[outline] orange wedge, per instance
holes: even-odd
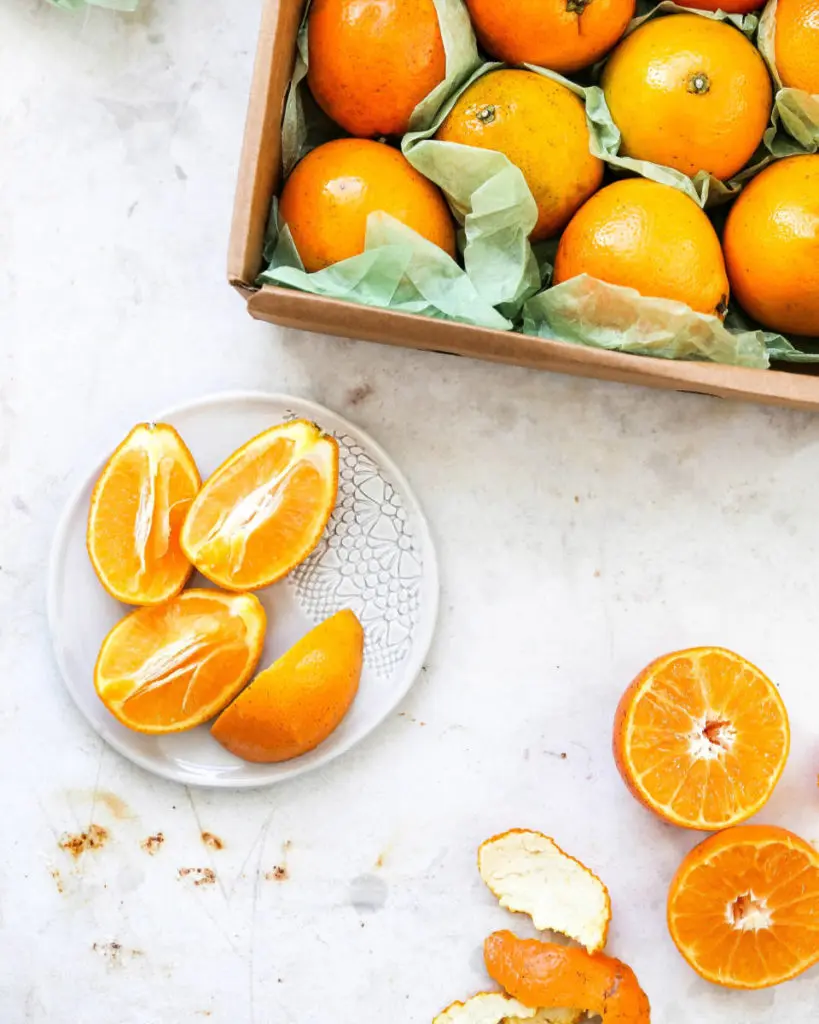
[[[731,988],[759,989],[787,981],[819,961],[819,853],[808,843],[785,829],[769,826],[746,826],[728,829],[705,840],[687,855],[672,882],[668,902],[668,925],[673,940],[685,960],[706,980]]]
[[[353,611],[344,610],[331,617],[312,630],[271,666],[259,674],[247,688],[220,716],[212,727],[212,735],[232,753],[246,760],[256,762],[281,762],[301,755],[313,749],[334,731],[347,713],[356,695],[362,670],[363,650],[363,630]]]
[[[740,823],[755,814],[767,801],[780,778],[789,753],[790,737],[787,712],[775,686],[760,670],[740,656],[722,648],[703,647],[670,654],[652,663],[637,677],[620,701],[614,725],[614,756],[621,774],[634,796],[664,820],[688,828],[711,831]]]
[[[500,931],[489,936],[484,943],[484,955],[488,974],[513,998],[528,1007],[568,1006],[588,1010],[591,1015],[599,1015],[603,1024],[650,1024],[650,1008],[648,999],[630,968],[620,961],[600,953],[591,954],[582,949],[531,939],[521,939],[508,931]]]
[[[219,712],[234,698],[250,678],[261,654],[267,620],[263,607],[254,595],[225,594],[217,591],[191,589],[161,606],[140,608],[119,622],[104,640],[96,663],[94,679],[96,691],[108,710],[125,725],[142,733],[159,734],[178,732],[195,727]]]
[[[165,424],[141,424],[134,428],[107,462],[92,494],[87,527],[87,548],[94,569],[102,585],[114,598],[128,604],[145,605],[162,603],[181,592],[193,568],[179,546],[179,536],[185,517],[200,486],[200,477],[192,455],[174,428]]]
[[[314,424],[297,419],[271,429],[255,437],[227,459],[206,482],[189,511],[180,536],[183,550],[201,573],[220,586],[233,590],[254,590],[278,581],[303,561],[317,545],[335,505],[338,485],[338,443]]]

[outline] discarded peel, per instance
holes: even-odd
[[[484,945],[485,963],[490,976],[514,998],[528,1006],[561,1005],[575,1005],[600,1016],[604,1024],[650,1024],[650,1005],[632,970],[622,962],[600,953],[590,954],[581,949],[533,940],[520,939],[508,931],[499,931],[488,937]]]
[[[315,425],[304,420],[294,420],[265,431],[236,451],[206,481],[190,509],[181,532],[181,545],[188,558],[204,576],[229,590],[255,590],[277,581],[302,562],[318,544],[335,505],[338,482],[338,443]]]
[[[677,652],[658,659],[641,672],[622,697],[615,718],[613,746],[617,767],[634,797],[665,820],[684,827],[712,831],[742,822],[757,812],[769,798],[782,773],[789,753],[790,737],[787,713],[776,687],[759,669],[738,655],[722,648],[704,647]]]
[[[528,914],[537,929],[557,932],[577,941],[591,954],[605,948],[611,916],[611,900],[607,889],[601,880],[580,862],[566,853],[550,838],[536,831],[514,829],[485,841],[478,850],[478,864],[481,877],[506,910]]]
[[[104,588],[117,600],[133,605],[161,604],[181,591],[192,571],[192,566],[180,547],[179,536],[187,512],[200,487],[200,477],[192,455],[175,429],[169,425],[148,423],[136,426],[114,452],[106,464],[92,494],[87,527],[87,549],[94,570]]]
[[[671,885],[668,901],[668,925],[673,941],[690,966],[706,980],[731,988],[760,989],[788,981],[819,961],[819,851],[788,830],[771,826],[743,826],[727,829],[703,841],[686,856]]]
[[[583,1015],[583,1011],[560,1009],[551,1010],[530,1008],[502,993],[494,992],[481,992],[463,1002],[455,1002],[435,1017],[432,1024],[524,1024],[577,1024]]]
[[[195,727],[222,710],[250,678],[261,654],[267,617],[255,595],[224,594],[217,591],[191,589],[161,606],[140,608],[119,622],[104,639],[95,668],[94,681],[97,693],[110,712],[125,725],[142,733],[159,734],[178,732]]]

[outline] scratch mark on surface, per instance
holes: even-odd
[[[250,940],[248,961],[249,1005],[249,1024],[255,1024],[256,1019],[255,1008],[255,949],[256,927],[261,878],[261,864],[264,852],[267,835],[272,819],[272,812],[264,825],[257,842],[259,849],[254,876],[253,897],[250,927]]]
[[[211,835],[203,826],[197,807],[196,807],[190,787],[184,786],[185,790],[192,813],[202,840],[210,848],[210,844],[205,841],[205,835]],[[212,869],[213,879],[217,882],[222,895],[226,903],[228,902],[228,895],[221,879],[216,874]]]
[[[239,869],[238,873],[228,894],[228,900],[232,898],[239,881],[242,877],[249,862],[260,841],[265,839],[275,813],[275,808],[270,813],[251,844],[245,857]]]
[[[105,755],[106,745],[104,741],[100,740],[100,744],[99,755],[96,774],[92,792],[91,805],[88,817],[89,822],[93,822],[95,814],[103,760]]]

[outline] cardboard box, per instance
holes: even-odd
[[[229,254],[228,273],[230,283],[242,294],[251,316],[284,326],[424,350],[431,350],[586,377],[805,409],[819,409],[819,376],[804,366],[791,371],[746,369],[701,362],[681,362],[623,354],[372,308],[267,285],[258,290],[254,283],[262,266],[262,251],[271,198],[281,183],[281,124],[285,98],[294,63],[297,35],[305,0],[264,0],[261,28],[240,165]]]

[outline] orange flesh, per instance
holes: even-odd
[[[95,672],[96,691],[111,712],[124,724],[144,733],[175,732],[195,726],[220,711],[248,680],[260,655],[264,637],[265,614],[258,600],[251,595],[226,595],[214,591],[190,590],[162,606],[140,609],[116,625],[102,645]]]
[[[668,902],[668,924],[674,942],[688,963],[707,980],[730,987],[755,989],[777,984],[794,977],[819,960],[819,853],[805,841],[783,829],[767,826],[748,826],[728,829],[704,841],[685,858],[672,884]]]
[[[200,486],[199,475],[189,451],[173,428],[160,424],[137,426],[107,463],[93,494],[89,514],[87,541],[91,561],[102,584],[115,598],[129,604],[157,604],[169,599],[181,590],[193,569],[179,546],[179,535],[187,512]]]
[[[488,974],[507,992],[525,1005],[533,1007],[573,1006],[600,1015],[604,1024],[650,1024],[650,1003],[631,969],[620,961],[600,953],[590,954],[584,950],[535,940],[522,940],[508,931],[499,931],[488,937],[483,948]]]
[[[205,576],[228,589],[243,590],[264,586],[280,578],[305,559],[320,538],[334,506],[337,492],[338,444],[313,425],[296,420],[259,436],[239,450],[206,482],[188,516],[182,534],[182,544],[190,559]]]
[[[758,669],[734,653],[716,648],[699,648],[670,655],[654,663],[642,673],[620,701],[615,728],[614,746],[616,762],[631,791],[648,807],[675,824],[709,831],[747,819],[766,802],[782,773],[789,750],[789,730],[786,710],[775,687]]]

